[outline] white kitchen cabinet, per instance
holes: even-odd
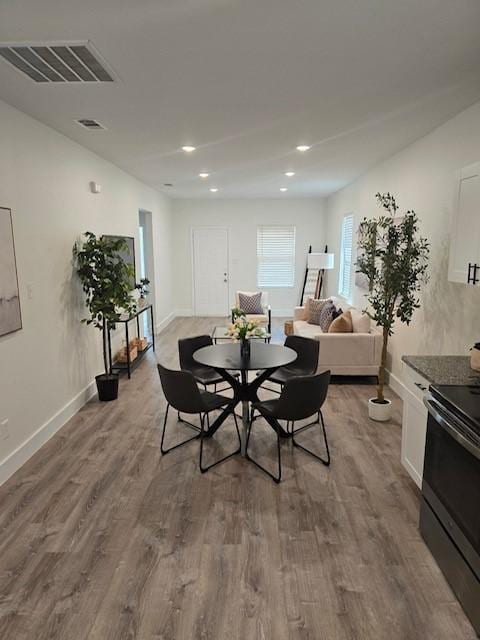
[[[401,456],[401,462],[417,485],[421,488],[422,480],[426,432],[428,412],[422,401],[429,388],[429,382],[410,367],[404,363],[403,368],[404,393],[403,410]]]
[[[456,177],[455,192],[452,218],[448,276],[450,281],[466,284],[470,283],[475,284],[480,284],[480,161],[459,171]],[[471,282],[476,272],[477,282]],[[474,265],[478,266],[474,273]]]

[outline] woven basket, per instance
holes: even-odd
[[[127,351],[125,347],[124,347],[117,352],[116,356],[116,360],[121,363],[127,363]],[[137,348],[135,347],[130,346],[129,352],[130,358],[130,362],[131,362],[137,358],[138,354]]]
[[[146,337],[140,338],[139,337],[134,339],[134,345],[137,349],[139,351],[143,351],[147,348],[148,344],[148,341]]]
[[[293,320],[286,320],[284,324],[284,331],[285,335],[290,336],[288,335],[293,335],[294,331],[293,326]]]

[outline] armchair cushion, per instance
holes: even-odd
[[[246,319],[248,322],[267,323],[269,322],[268,316],[262,313],[263,314],[246,314]]]

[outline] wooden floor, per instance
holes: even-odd
[[[237,457],[202,476],[197,469],[197,441],[162,458],[158,446],[164,403],[155,366],[155,353],[148,356],[129,381],[121,380],[120,399],[114,403],[90,403],[0,489],[0,639],[5,640],[155,640],[277,640],[292,639],[441,640],[472,639],[476,636],[418,533],[419,492],[400,465],[400,402],[396,399],[393,423],[377,425],[366,418],[366,401],[373,391],[370,385],[332,385],[324,413],[331,445],[332,467],[326,468],[284,442],[284,480],[279,487],[247,461]],[[156,357],[166,363],[177,365],[176,339],[212,329],[214,320],[178,319],[160,336]],[[274,434],[256,422],[255,447],[273,452]],[[221,444],[209,443],[212,455],[233,444],[233,425],[229,422],[218,434]],[[303,437],[321,443],[317,433],[305,432]],[[173,423],[173,436],[186,429]]]

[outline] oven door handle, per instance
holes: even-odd
[[[437,404],[430,395],[424,398],[424,403],[429,412],[438,424],[463,447],[469,451],[474,456],[478,459],[480,459],[480,447],[462,433],[454,424],[459,422],[448,410],[443,407],[441,409],[437,408]]]

